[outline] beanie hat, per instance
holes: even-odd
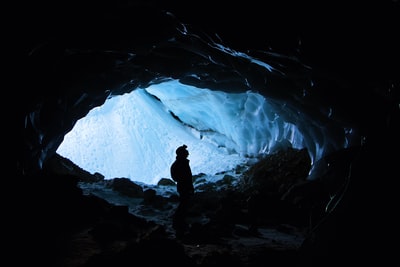
[[[176,149],[176,153],[178,156],[183,155],[185,155],[185,157],[188,153],[187,149],[186,151],[187,146],[185,145],[183,145],[181,146]]]

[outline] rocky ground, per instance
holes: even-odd
[[[154,266],[176,264],[188,266],[213,266],[224,264],[235,266],[311,266],[315,258],[313,231],[326,216],[322,211],[328,200],[327,190],[321,184],[305,181],[310,167],[307,151],[289,149],[275,154],[246,169],[238,170],[237,175],[221,174],[223,178],[214,183],[206,183],[201,174],[194,177],[196,192],[187,220],[190,227],[183,237],[177,238],[171,225],[173,213],[178,203],[174,181],[164,178],[155,186],[142,185],[123,178],[104,180],[100,174],[90,174],[57,155],[40,174],[24,179],[21,193],[28,201],[27,216],[29,223],[24,225],[19,232],[22,248],[32,261],[45,266],[79,267],[94,266]]]

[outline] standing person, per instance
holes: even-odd
[[[188,159],[189,153],[186,145],[182,145],[176,149],[176,160],[172,164],[170,168],[171,177],[177,184],[177,191],[179,195],[179,204],[173,216],[173,228],[175,229],[177,236],[181,236],[184,232],[188,230],[188,226],[186,222],[186,217],[189,204],[194,194],[194,189],[191,170]]]

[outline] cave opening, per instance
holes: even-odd
[[[169,166],[175,157],[174,150],[181,144],[187,144],[191,149],[191,165],[195,174],[205,174],[211,176],[223,172],[235,173],[237,166],[254,163],[266,155],[288,147],[299,149],[304,148],[304,140],[296,125],[283,121],[264,97],[254,92],[236,93],[229,93],[198,88],[182,84],[175,79],[143,89],[136,89],[130,93],[108,99],[102,106],[92,109],[85,117],[78,120],[74,127],[65,137],[56,152],[69,159],[82,168],[92,173],[100,173],[107,179],[122,177],[149,184],[157,184],[161,178],[169,178]]]

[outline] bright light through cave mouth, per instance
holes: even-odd
[[[59,147],[57,153],[69,159],[82,168],[92,173],[101,173],[107,179],[122,177],[148,184],[155,184],[162,178],[170,178],[169,168],[175,157],[175,149],[182,144],[186,144],[190,153],[189,158],[193,174],[204,174],[212,176],[221,172],[234,171],[237,166],[253,162],[257,158],[283,147],[303,148],[303,137],[295,125],[283,121],[264,97],[254,92],[232,93],[202,89],[182,84],[175,79],[143,89],[137,89],[128,94],[110,97],[102,106],[94,108],[83,118],[78,121]]]

